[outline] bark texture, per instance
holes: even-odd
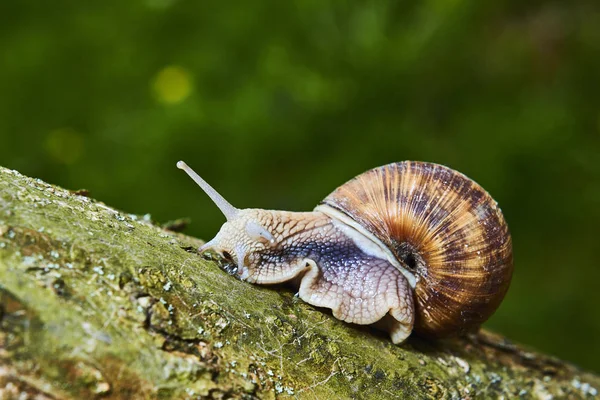
[[[385,335],[367,328],[347,325],[295,298],[291,289],[258,287],[239,281],[219,268],[217,260],[204,259],[195,251],[201,241],[164,230],[146,218],[121,212],[79,194],[0,168],[0,398],[63,399],[277,398],[324,399],[450,399],[513,398],[532,399],[597,398],[600,378],[559,360],[530,351],[492,333],[482,331],[478,335],[435,342],[412,338],[403,346],[394,346]]]

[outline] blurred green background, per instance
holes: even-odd
[[[193,221],[187,232],[205,239],[213,237],[224,218],[187,176],[174,165],[183,158],[236,206],[308,211],[339,184],[371,167],[406,159],[435,161],[458,169],[482,184],[500,202],[513,234],[516,270],[507,298],[487,326],[514,339],[600,372],[600,270],[598,261],[600,214],[600,3],[593,1],[566,2],[501,0],[490,2],[443,0],[349,2],[345,1],[252,1],[203,2],[187,0],[104,0],[100,2],[7,0],[0,3],[0,164],[70,189],[87,188],[95,198],[131,213],[149,214],[159,223],[188,215]]]

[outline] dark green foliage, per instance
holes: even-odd
[[[558,2],[371,1],[366,3],[325,1],[201,2],[177,0],[107,1],[97,2],[0,1],[0,140],[0,164],[72,189],[87,188],[92,196],[129,212],[148,213],[161,222],[189,216],[193,221],[186,232],[204,238],[212,238],[223,219],[216,208],[174,164],[183,158],[236,206],[309,210],[338,185],[368,168],[405,159],[434,161],[458,169],[482,184],[499,202],[512,229],[515,251],[515,276],[507,298],[488,326],[510,337],[599,371],[600,299],[597,252],[600,211],[600,4],[594,1]]]

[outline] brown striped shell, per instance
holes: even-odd
[[[430,163],[406,161],[387,165],[367,171],[339,187],[321,202],[346,214],[377,237],[416,278],[416,285],[414,289],[416,314],[415,330],[422,335],[439,337],[473,330],[490,317],[499,305],[509,286],[513,270],[511,239],[507,225],[497,204],[483,188],[462,174],[444,166]]]

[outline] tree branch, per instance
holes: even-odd
[[[600,378],[556,359],[529,351],[489,332],[435,343],[412,337],[404,346],[394,346],[386,336],[370,329],[347,325],[295,298],[289,289],[257,287],[237,280],[220,269],[216,261],[204,259],[195,252],[201,241],[161,229],[142,217],[119,212],[99,202],[0,167],[0,398],[17,398],[24,393],[44,399],[118,398],[306,398],[310,399],[437,398],[593,398],[600,387]]]

